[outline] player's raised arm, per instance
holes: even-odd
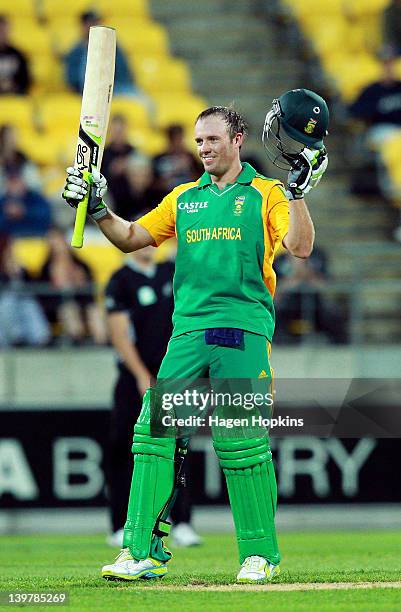
[[[288,231],[283,240],[283,244],[292,255],[302,258],[308,257],[312,253],[315,232],[312,220],[303,196],[319,183],[328,165],[328,158],[323,139],[328,135],[329,112],[326,102],[321,96],[308,89],[294,89],[273,100],[272,107],[266,115],[262,136],[262,141],[269,159],[278,167],[284,170],[289,170],[286,194],[289,201],[289,218]]]
[[[86,196],[88,189],[90,189],[87,212],[90,217],[97,222],[98,226],[109,241],[122,251],[127,253],[137,250],[146,246],[154,244],[154,240],[150,233],[142,226],[134,222],[127,221],[121,218],[108,209],[102,199],[107,190],[107,182],[104,176],[94,168],[92,174],[93,181],[92,185],[88,185],[81,172],[77,168],[69,167],[67,170],[67,178],[65,187],[62,196],[71,207],[76,208],[81,200]]]

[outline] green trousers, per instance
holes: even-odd
[[[249,423],[232,429],[221,426],[212,426],[213,443],[226,479],[236,531],[240,563],[248,556],[259,555],[276,564],[280,561],[274,522],[277,498],[277,489],[267,430],[262,425],[253,425]],[[242,344],[236,347],[227,347],[205,344],[205,330],[183,333],[171,338],[166,354],[159,370],[158,381],[168,381],[169,391],[180,392],[180,379],[187,381],[209,381],[214,391],[237,393],[264,393],[271,391],[272,373],[269,360],[270,344],[264,336],[245,331]],[[158,524],[164,523],[169,505],[174,496],[174,464],[176,447],[172,445],[173,440],[152,434],[151,417],[148,397],[135,429],[133,451],[136,456],[124,544],[128,546],[135,558],[145,558],[147,554],[166,562],[168,555],[162,548],[160,541],[162,534]],[[217,406],[212,410],[223,419],[247,416],[242,406]]]

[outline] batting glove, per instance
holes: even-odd
[[[90,217],[96,221],[100,220],[108,214],[108,210],[102,199],[107,190],[107,181],[103,175],[94,167],[90,175],[89,174],[90,182],[86,181],[82,173],[79,169],[72,167],[66,169],[67,175],[66,184],[62,196],[71,207],[77,208],[78,204],[85,198],[89,190],[88,206],[87,211]]]
[[[319,150],[305,148],[298,156],[294,163],[288,175],[288,180],[286,194],[289,200],[300,199],[319,183],[328,165],[328,156],[325,149]]]

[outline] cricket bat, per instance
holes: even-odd
[[[90,28],[87,59],[81,110],[79,132],[74,166],[82,171],[85,179],[90,181],[90,173],[94,167],[100,170],[108,126],[114,81],[116,42],[116,34],[113,28],[102,26],[95,26]],[[87,196],[78,204],[71,245],[76,248],[82,248],[89,194],[89,189]]]

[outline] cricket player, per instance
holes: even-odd
[[[286,188],[280,181],[262,176],[249,164],[241,163],[240,151],[248,130],[245,121],[234,109],[212,106],[201,113],[195,121],[195,140],[204,171],[200,179],[174,188],[156,208],[135,222],[124,221],[108,210],[102,199],[108,183],[98,171],[94,171],[88,211],[106,237],[125,253],[150,245],[157,246],[174,235],[178,242],[174,283],[175,308],[173,318],[173,333],[157,379],[264,379],[267,385],[271,381],[270,350],[275,320],[273,303],[275,276],[272,265],[276,251],[282,244],[294,257],[307,258],[313,250],[314,228],[304,197],[321,179],[328,162],[323,140],[327,133],[329,113],[325,101],[311,90],[295,89],[274,100],[272,109],[267,113],[262,138],[269,156],[276,165],[290,169]],[[167,517],[174,497],[187,440],[152,434],[149,390],[144,396],[141,414],[134,428],[133,449],[135,461],[122,550],[114,563],[103,567],[102,574],[105,579],[124,580],[150,579],[165,576],[171,555],[163,540],[169,531]],[[240,567],[237,581],[255,583],[268,581],[279,574],[280,557],[274,524],[277,490],[267,430],[258,428],[239,439],[221,427],[213,432],[213,443],[226,479],[237,537]],[[89,187],[78,170],[69,167],[63,197],[74,207],[85,195]]]

